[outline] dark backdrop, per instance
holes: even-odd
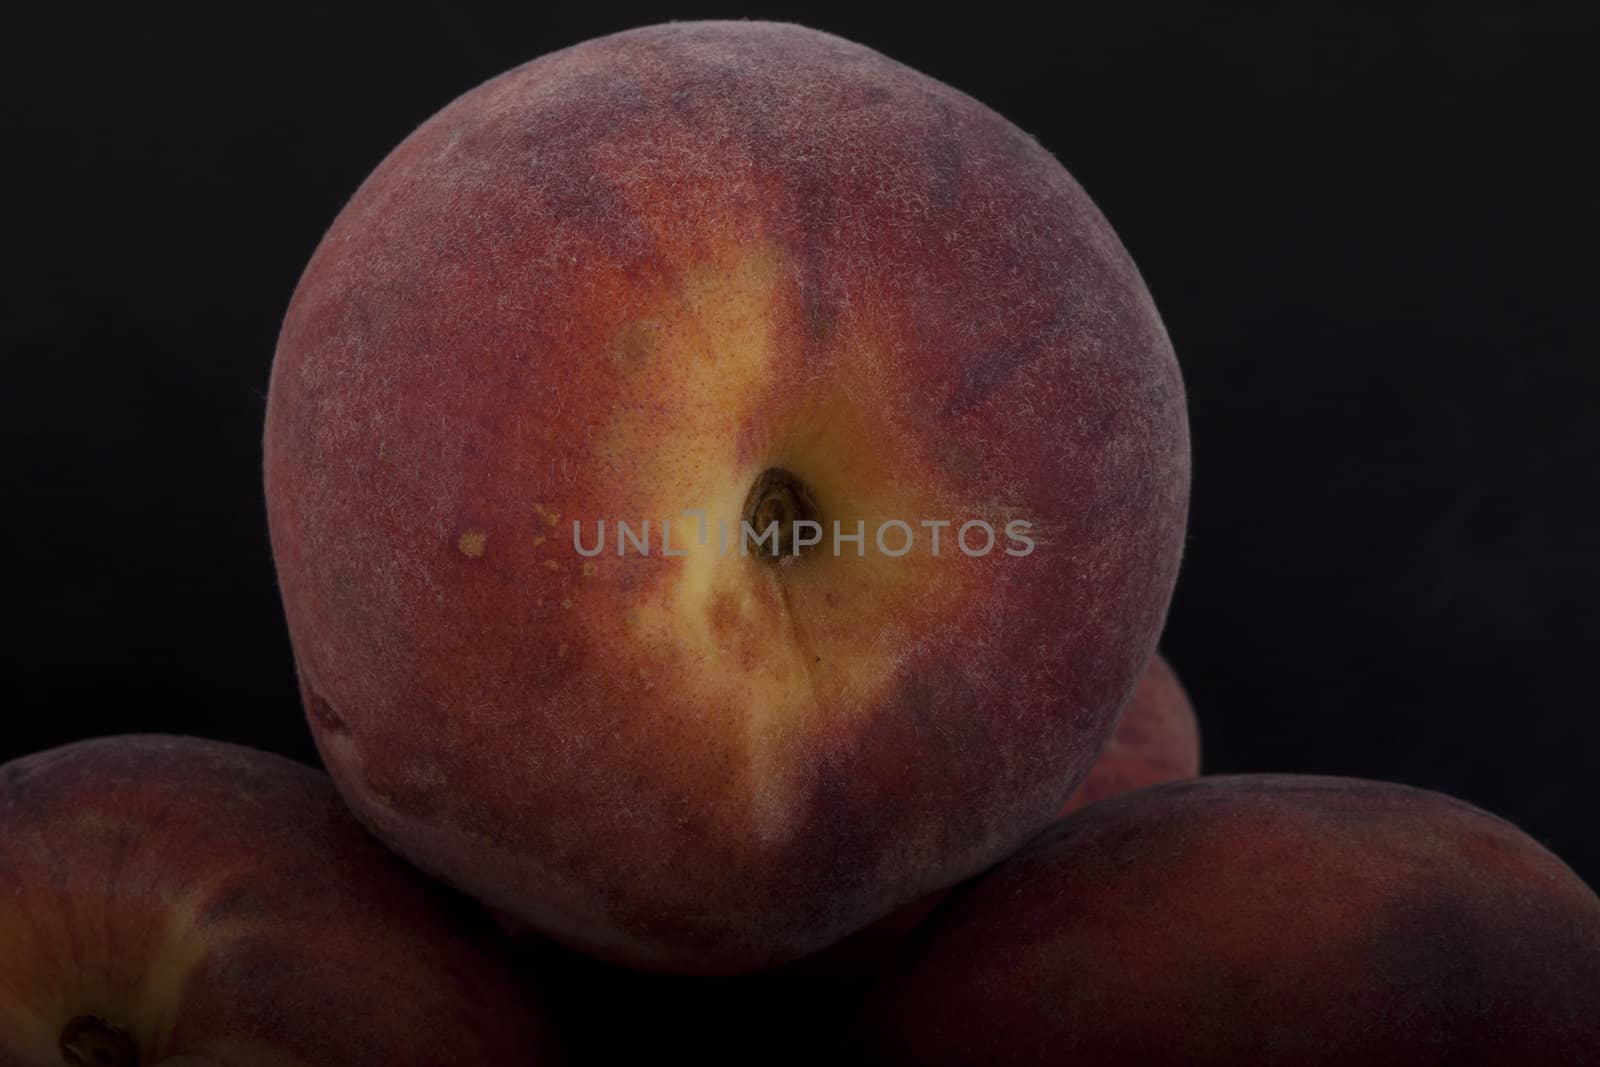
[[[1297,5],[1292,14],[1234,17],[1195,6],[1078,5],[1047,26],[976,4],[955,20],[785,6],[681,5],[676,14],[787,17],[858,39],[983,99],[1053,149],[1103,207],[1143,270],[1173,336],[1190,388],[1196,478],[1189,546],[1164,645],[1200,708],[1207,769],[1326,772],[1392,778],[1451,792],[1511,818],[1600,883],[1600,836],[1592,833],[1600,744],[1594,685],[1597,577],[1595,495],[1600,207],[1594,5],[1513,13],[1451,3],[1396,16]],[[391,145],[450,98],[509,66],[589,36],[667,17],[593,5],[524,5],[420,14],[269,10],[163,21],[143,6],[117,16],[74,8],[48,25],[10,24],[4,73],[3,468],[6,520],[1,758],[105,731],[164,730],[230,738],[313,760],[277,600],[260,493],[259,436],[274,335],[299,271],[344,200]]]

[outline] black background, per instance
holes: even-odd
[[[1596,446],[1600,201],[1594,4],[1560,10],[1444,4],[1388,15],[1300,5],[1289,14],[1234,16],[1200,6],[1069,5],[1049,25],[977,4],[955,19],[785,6],[688,5],[650,12],[596,5],[518,5],[502,9],[237,11],[212,16],[66,10],[50,24],[11,25],[4,74],[3,467],[7,536],[0,759],[96,733],[159,730],[231,738],[313,761],[275,589],[260,486],[260,427],[275,333],[300,269],[343,202],[381,156],[433,110],[504,68],[590,36],[668,17],[755,16],[797,20],[865,42],[987,102],[1053,150],[1100,204],[1141,266],[1172,335],[1188,381],[1196,465],[1188,552],[1164,644],[1200,711],[1208,771],[1310,771],[1395,779],[1450,792],[1512,819],[1600,884],[1600,835],[1592,834],[1600,751],[1594,680],[1597,641]]]

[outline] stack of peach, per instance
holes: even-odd
[[[1198,732],[1185,694],[1156,650],[1179,566],[1191,479],[1183,384],[1166,334],[1133,263],[1085,193],[1041,145],[975,101],[858,45],[790,25],[688,22],[619,34],[541,58],[467,93],[402,142],[359,189],[314,254],[288,310],[273,369],[264,451],[271,535],[306,712],[331,778],[275,757],[207,741],[138,736],[86,742],[12,762],[0,772],[0,1065],[595,1063],[644,1054],[691,1062],[820,1059],[916,1064],[1543,1064],[1600,1062],[1600,899],[1557,859],[1509,824],[1459,801],[1396,784],[1288,775],[1198,776]]]

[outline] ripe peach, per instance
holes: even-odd
[[[1600,1045],[1600,900],[1571,870],[1513,826],[1452,798],[1401,786],[1345,779],[1269,775],[1205,778],[1153,786],[1086,806],[1002,866],[952,896],[911,941],[864,1011],[860,1031],[874,1063],[956,1064],[1155,1063],[1220,1064],[1456,1065],[1587,1062]]]
[[[138,736],[82,742],[13,761],[0,772],[0,1064],[129,1067],[160,1062],[200,1065],[404,1065],[533,1063],[547,1039],[515,984],[507,962],[459,908],[462,904],[387,852],[352,819],[325,775],[281,758],[230,745],[184,738]]]
[[[1160,633],[1179,558],[1190,479],[1182,381],[1162,325],[1132,262],[1084,192],[1040,145],[976,101],[863,47],[792,25],[719,21],[650,27],[582,44],[515,69],[460,98],[406,139],[363,184],[317,249],[291,301],[276,353],[265,434],[266,490],[275,556],[306,707],[326,764],[361,820],[423,868],[570,946],[637,967],[712,972],[760,969],[821,948],[909,901],[990,865],[1048,823],[1093,761]],[[740,523],[771,539],[752,548]]]
[[[1158,653],[1152,657],[1116,727],[1112,739],[1062,810],[1063,816],[1099,799],[1166,781],[1194,777],[1200,773],[1200,742],[1195,712],[1182,685],[1166,660]]]

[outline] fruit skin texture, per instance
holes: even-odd
[[[375,841],[351,818],[325,775],[274,755],[216,742],[150,735],[81,742],[19,759],[0,767],[0,1030],[0,1065],[60,1065],[62,1031],[73,1019],[90,1014],[122,1028],[139,1045],[141,1063],[258,1065],[544,1063],[542,1025],[481,922],[469,925],[463,901],[428,882]]]
[[[1161,782],[1191,778],[1200,774],[1200,745],[1198,725],[1193,706],[1169,663],[1158,653],[1152,657],[1116,727],[1112,739],[1062,810],[1063,816],[1095,801]]]
[[[1061,811],[1061,818],[1094,801],[1161,782],[1196,777],[1200,766],[1199,734],[1195,711],[1170,664],[1158,653],[1152,657],[1116,727],[1112,739]],[[941,890],[903,906],[855,934],[794,965],[804,973],[841,980],[856,980],[881,972],[891,958],[948,894]]]
[[[1204,778],[1155,786],[1089,805],[987,876],[951,897],[911,943],[862,1013],[862,1039],[874,1062],[928,1065],[994,1063],[1456,1065],[1591,1063],[1600,1040],[1600,900],[1569,868],[1513,826],[1457,800],[1404,786],[1349,779],[1266,775]]]
[[[288,309],[274,364],[264,446],[272,544],[307,711],[328,769],[362,821],[416,864],[572,947],[635,967],[702,972],[758,970],[821,948],[909,901],[989,866],[1048,823],[1092,762],[1156,643],[1178,566],[1190,478],[1182,382],[1164,330],[1133,264],[1085,193],[1038,143],[977,102],[865,48],[796,26],[740,22],[661,25],[600,39],[533,61],[465,95],[410,135],[364,183],[319,246]],[[716,520],[738,521],[746,492],[771,467],[791,472],[847,533],[867,521],[868,558],[813,553],[785,563],[716,554]],[[946,527],[939,559],[924,528],[912,554],[890,560],[869,544],[878,521],[1033,522],[1032,555],[963,557]],[[652,520],[652,555],[613,552],[616,520]],[[609,519],[607,551],[591,560],[574,551],[572,521],[590,538]],[[684,508],[707,508],[711,544],[696,547]],[[661,558],[662,518],[686,558]]]

